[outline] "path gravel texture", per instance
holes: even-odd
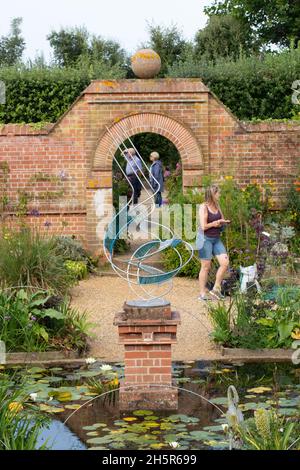
[[[117,327],[113,325],[115,313],[122,311],[124,301],[136,298],[125,282],[118,277],[108,276],[93,276],[80,282],[72,291],[72,306],[76,307],[82,311],[87,310],[89,320],[95,324],[94,329],[95,337],[92,341],[92,346],[89,355],[108,362],[123,362],[123,346],[118,344]],[[212,328],[207,313],[207,307],[197,300],[198,294],[198,281],[186,278],[175,278],[173,290],[167,295],[167,299],[171,302],[172,308],[181,314],[181,323],[178,328],[177,344],[173,346],[173,360],[181,361],[198,360],[212,360],[220,358],[220,352],[210,340],[209,335]]]

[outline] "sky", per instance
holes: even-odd
[[[113,39],[119,41],[122,47],[131,53],[135,52],[141,44],[147,40],[147,22],[166,26],[177,25],[186,39],[193,39],[196,31],[205,26],[207,18],[203,11],[203,7],[213,3],[213,0],[53,0],[46,2],[39,0],[12,0],[5,2],[5,7],[0,7],[0,36],[8,34],[11,19],[18,16],[23,18],[22,30],[27,46],[23,57],[33,59],[39,51],[43,51],[46,59],[49,60],[51,56],[51,49],[46,37],[52,30],[58,30],[63,27],[85,26],[89,32],[99,35],[107,39]]]

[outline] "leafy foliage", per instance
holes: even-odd
[[[194,54],[197,59],[205,58],[206,60],[211,61],[221,57],[231,57],[237,60],[242,53],[249,55],[255,48],[250,39],[251,35],[249,29],[242,21],[232,15],[228,14],[229,15],[214,15],[210,16],[206,26],[197,32],[195,39],[195,43]]]
[[[260,298],[252,295],[244,296],[240,294],[236,294],[231,301],[229,306],[224,304],[214,305],[209,306],[209,312],[214,328],[212,336],[215,341],[229,347],[237,347],[253,349],[262,348],[290,348],[297,337],[300,325],[300,289],[291,287],[282,287],[277,290],[275,296],[274,300],[268,300],[268,296],[264,295]]]
[[[80,314],[77,310],[70,308],[68,302],[56,302],[55,308],[50,305],[53,299],[47,292],[41,291],[30,294],[21,288],[19,291],[0,291],[0,339],[5,342],[7,351],[41,351],[49,349],[73,349],[81,351],[86,349],[86,343],[89,330],[91,325],[87,322],[85,313]]]
[[[47,425],[49,420],[38,411],[29,406],[24,408],[23,404],[27,397],[22,387],[13,388],[11,380],[6,377],[2,377],[0,383],[0,450],[45,450],[47,447],[47,443],[38,448],[38,439],[43,427]]]
[[[36,66],[30,67],[23,66],[13,67],[4,67],[0,68],[0,80],[4,81],[6,86],[6,105],[0,105],[0,122],[9,123],[36,123],[41,121],[48,122],[54,122],[67,110],[80,94],[88,85],[92,79],[112,78],[118,79],[124,77],[125,71],[121,69],[119,65],[110,65],[100,61],[87,63],[84,60],[81,65],[76,68],[40,67]]]
[[[65,294],[72,283],[72,281],[64,265],[64,260],[62,256],[57,253],[55,236],[49,238],[36,231],[31,231],[28,227],[24,227],[15,232],[5,233],[0,240],[0,284],[2,287],[23,288],[21,287],[48,289],[54,293]]]
[[[262,56],[241,57],[237,60],[220,58],[213,63],[204,59],[195,59],[191,53],[187,59],[173,64],[168,70],[168,77],[199,77],[238,118],[245,120],[256,118],[263,119],[273,119],[292,118],[300,109],[300,105],[293,105],[291,101],[291,85],[300,76],[300,47],[298,49],[276,53],[267,53]]]
[[[161,57],[162,65],[160,75],[164,76],[167,70],[168,66],[176,62],[184,57],[186,53],[189,49],[189,45],[187,41],[183,39],[181,31],[174,25],[169,27],[157,26],[153,24],[149,24],[149,33],[150,37],[148,42],[143,46],[149,47],[156,51]]]
[[[84,58],[91,62],[99,61],[104,63],[109,66],[113,66],[119,64],[123,64],[125,60],[125,52],[121,47],[119,43],[115,41],[103,39],[94,35],[90,35],[88,31],[84,28],[75,27],[67,29],[61,28],[61,31],[52,31],[47,37],[53,50],[54,55],[54,59],[57,65],[64,67],[74,67]]]
[[[12,19],[11,23],[11,27],[9,35],[0,37],[0,66],[9,66],[13,65],[17,63],[21,60],[23,52],[25,48],[25,43],[24,39],[21,35],[21,31],[20,26],[22,22],[22,18],[17,18]]]
[[[292,38],[297,42],[300,38],[299,31],[300,5],[297,0],[273,0],[270,2],[264,2],[249,0],[215,0],[213,5],[207,6],[204,10],[207,15],[216,15],[232,14],[250,28],[255,36],[259,39],[262,45],[275,44],[288,46]]]

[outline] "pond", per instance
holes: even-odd
[[[228,449],[228,441],[222,426],[227,422],[223,413],[227,411],[227,390],[230,385],[235,385],[240,397],[240,407],[245,417],[250,417],[257,408],[265,408],[276,407],[281,415],[300,419],[300,368],[289,364],[225,364],[197,361],[185,363],[173,363],[173,372],[174,382],[179,388],[179,409],[173,412],[162,412],[143,410],[135,410],[125,413],[118,410],[118,391],[114,391],[123,375],[123,364],[104,365],[97,362],[80,367],[54,368],[30,367],[24,371],[23,367],[16,367],[0,371],[4,374],[9,374],[16,387],[22,383],[32,403],[51,418],[51,423],[43,432],[40,438],[40,443],[47,441],[48,445],[51,449],[73,450],[96,449],[169,449],[178,442],[180,449]],[[108,389],[113,391],[107,395],[99,398],[99,394]]]

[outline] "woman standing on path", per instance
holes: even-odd
[[[199,300],[203,301],[212,300],[212,298],[220,299],[223,298],[221,291],[221,284],[229,265],[229,259],[224,246],[220,238],[220,234],[224,225],[231,222],[225,219],[219,205],[220,191],[219,186],[213,185],[205,189],[205,202],[201,204],[199,209],[200,223],[200,233],[202,233],[202,246],[199,252],[199,257],[201,261],[201,269],[199,274],[200,294]],[[214,286],[212,290],[208,293],[206,286],[208,276],[211,266],[211,262],[213,255],[217,258],[219,265]]]

